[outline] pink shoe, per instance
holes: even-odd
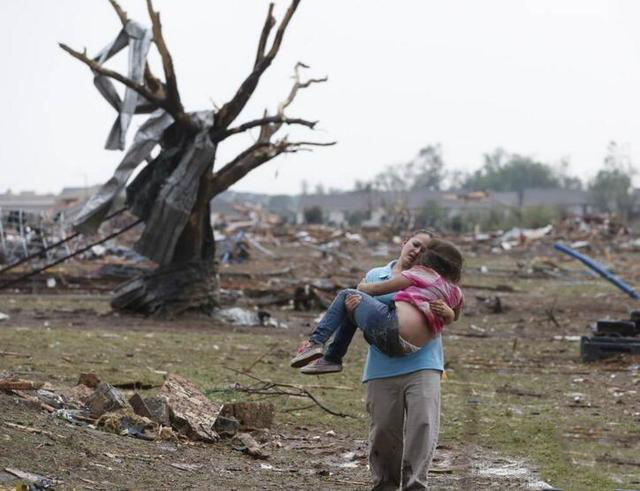
[[[296,356],[293,357],[290,362],[290,366],[296,368],[302,367],[315,360],[323,356],[324,345],[310,340],[307,340],[300,344],[297,350]]]

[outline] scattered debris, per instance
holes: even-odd
[[[583,361],[588,362],[594,361],[624,353],[631,354],[640,354],[640,312],[636,311],[632,311],[629,320],[611,320],[607,319],[597,321],[592,329],[593,336],[582,336],[580,339],[580,347],[581,357]]]
[[[109,384],[105,383],[100,383],[96,388],[94,392],[87,402],[86,404],[89,410],[90,416],[96,419],[108,412],[118,410],[128,406],[127,402],[119,391]]]
[[[231,417],[235,419],[239,422],[242,431],[266,428],[271,428],[274,416],[274,404],[267,402],[237,402],[239,403],[224,404],[220,411],[220,415],[227,417]]]
[[[216,419],[220,411],[220,407],[207,398],[194,384],[187,379],[175,374],[169,374],[160,390],[159,395],[165,397],[171,412],[171,426],[181,434],[191,439],[214,443],[219,437],[213,428]]]
[[[97,426],[108,432],[117,434],[123,436],[129,436],[149,441],[154,440],[158,430],[158,425],[147,418],[138,415],[129,407],[125,408],[103,414],[97,421]]]
[[[243,372],[229,367],[224,368],[250,378],[260,383],[249,387],[236,383],[231,387],[235,390],[252,394],[271,395],[275,396],[280,395],[309,398],[319,407],[330,414],[341,417],[357,418],[355,416],[333,410],[324,404],[314,395],[304,387],[291,384],[277,383],[261,379],[247,372]]]
[[[242,326],[268,326],[279,327],[278,322],[272,318],[269,312],[262,310],[250,310],[239,307],[231,307],[233,308],[222,309],[218,310],[214,315],[222,321],[233,325]]]
[[[567,254],[577,259],[591,269],[634,299],[640,299],[640,295],[630,286],[613,274],[609,272],[606,268],[589,257],[585,256],[565,245],[558,243],[553,246],[558,250]]]
[[[134,412],[138,415],[150,419],[154,419],[150,411],[142,397],[137,393],[136,393],[130,397],[128,401],[130,406],[133,408]]]
[[[17,378],[6,378],[0,379],[0,390],[6,390],[4,391],[15,390],[36,390],[40,388],[44,385],[43,383],[35,382],[34,381]]]
[[[257,459],[265,459],[269,458],[269,454],[263,451],[258,443],[250,434],[246,433],[239,433],[234,436],[232,443],[235,450],[241,451]]]
[[[27,481],[32,485],[23,488],[28,491],[35,491],[53,489],[55,484],[61,483],[60,481],[45,477],[32,473],[13,468],[7,468],[3,469],[8,473]]]
[[[487,312],[496,314],[500,314],[507,310],[507,306],[503,302],[501,297],[497,295],[488,297],[485,297],[480,295],[476,295],[476,299],[483,307]]]
[[[213,427],[216,432],[222,437],[232,437],[239,431],[240,427],[240,422],[233,417],[223,416],[222,414],[217,417]]]
[[[100,383],[99,377],[94,373],[81,373],[78,380],[77,385],[83,385],[87,387],[95,389]]]
[[[543,397],[543,394],[537,392],[529,391],[513,387],[509,384],[505,384],[496,388],[496,393],[500,394],[504,394],[530,397],[539,398]]]
[[[167,427],[171,427],[171,409],[168,402],[168,398],[164,396],[153,397],[145,398],[143,401],[151,416],[152,420],[159,424]]]
[[[202,464],[177,463],[170,463],[171,466],[177,469],[184,471],[193,471],[202,468]]]

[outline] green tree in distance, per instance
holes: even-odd
[[[517,154],[508,154],[503,148],[498,148],[491,153],[484,155],[484,165],[478,170],[468,176],[464,183],[464,189],[475,190],[512,191],[521,192],[528,188],[549,188],[560,187],[560,181],[550,166],[535,160],[530,157]]]
[[[637,172],[631,161],[630,157],[616,142],[612,141],[608,145],[603,167],[589,184],[589,191],[596,208],[606,212],[616,212],[625,218],[629,218],[635,205],[635,198],[633,194],[632,178]]]

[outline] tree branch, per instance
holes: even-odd
[[[298,118],[288,118],[283,115],[278,115],[276,116],[266,116],[260,119],[247,122],[237,127],[226,130],[220,133],[221,137],[218,139],[211,138],[215,142],[221,141],[229,136],[243,132],[255,127],[273,124],[277,124],[280,126],[283,124],[297,124],[305,126],[313,130],[318,121],[310,121]]]
[[[135,82],[132,80],[115,71],[106,68],[90,58],[84,53],[79,52],[60,42],[59,46],[65,51],[91,68],[93,71],[118,81],[135,91],[150,102],[163,108],[175,116],[166,103],[165,99],[159,97],[153,93],[143,85]]]
[[[154,75],[149,67],[149,63],[145,63],[144,70],[144,82],[148,89],[162,99],[166,97],[166,93],[163,82]],[[129,17],[116,0],[108,0],[118,16],[123,27],[126,26],[129,21]]]
[[[166,96],[167,104],[173,108],[172,114],[178,115],[177,119],[184,120],[184,109],[181,102],[175,73],[172,58],[164,40],[162,33],[162,28],[160,20],[160,14],[153,10],[152,0],[147,0],[147,5],[149,16],[151,20],[154,40],[161,57],[164,71],[167,97]]]
[[[231,100],[223,105],[220,110],[216,113],[214,127],[213,131],[228,127],[240,113],[255,90],[261,76],[270,65],[277,54],[281,44],[286,28],[296,9],[300,0],[293,0],[279,26],[270,49],[266,55],[262,55],[266,46],[266,38],[271,28],[266,26],[271,21],[267,20],[260,39],[256,60],[253,71],[247,76]],[[264,41],[265,47],[260,46]],[[273,8],[270,6],[269,11]]]
[[[231,161],[222,167],[219,171],[214,173],[210,176],[207,188],[207,193],[210,199],[221,192],[225,190],[248,174],[248,173],[272,159],[283,153],[290,153],[302,150],[304,147],[313,146],[331,146],[336,144],[336,142],[289,142],[284,138],[276,142],[260,141],[260,140],[244,151]]]
[[[328,81],[328,77],[325,77],[317,79],[310,79],[305,82],[300,82],[300,68],[310,68],[302,62],[298,62],[294,68],[294,83],[288,97],[283,102],[279,104],[278,109],[278,114],[283,114],[285,109],[292,103],[299,89],[303,89],[308,87],[314,83],[322,83]]]
[[[116,0],[109,0],[110,3],[116,12],[123,26],[128,22],[128,18],[127,14],[121,7],[117,2]]]
[[[155,93],[160,98],[166,98],[166,93],[164,85],[161,80],[154,76],[149,67],[148,63],[146,62],[144,76],[145,84],[151,92]],[[116,0],[108,0],[116,12],[124,28],[129,20],[127,14],[118,3]]]
[[[293,15],[299,4],[299,0],[293,0],[291,4],[287,10],[284,17],[279,26],[274,39],[273,43],[269,52],[265,57],[273,60],[278,52],[284,36],[285,31]]]
[[[268,13],[261,34],[258,46],[254,68],[258,65],[259,61],[264,57],[264,54],[268,37],[272,29],[275,24],[275,19],[272,14],[274,5],[273,3],[270,3]]]
[[[276,144],[269,142],[262,142],[258,141],[220,169],[219,171],[212,174],[209,179],[207,189],[207,193],[210,199],[228,188],[246,175],[252,170],[267,162],[281,153],[284,152],[285,148]]]

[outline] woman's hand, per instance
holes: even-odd
[[[449,324],[455,320],[455,314],[454,310],[449,307],[443,300],[440,299],[430,302],[430,307],[433,312],[443,318],[445,324]]]
[[[357,288],[358,290],[363,292],[364,293],[371,294],[371,289],[372,283],[366,283],[364,279],[358,284]]]

